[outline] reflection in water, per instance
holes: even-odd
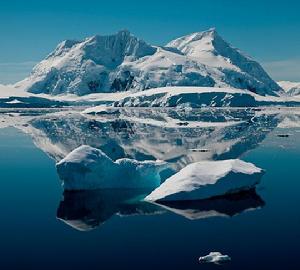
[[[199,219],[213,217],[230,217],[246,211],[257,209],[263,207],[265,203],[255,191],[253,190],[237,194],[233,194],[206,200],[192,201],[160,202],[160,204],[155,204],[142,201],[142,198],[150,192],[143,190],[91,190],[89,191],[65,191],[63,200],[61,201],[57,211],[57,218],[74,228],[81,231],[88,231],[94,229],[102,224],[116,214],[120,216],[147,215],[163,214],[168,210],[176,214],[181,215],[189,219]]]
[[[91,230],[99,226],[114,215],[117,214],[121,216],[142,215],[159,214],[164,212],[163,208],[140,200],[150,192],[146,190],[127,190],[107,189],[105,190],[74,191],[65,191],[63,195],[63,200],[61,201],[57,211],[57,217],[69,225],[79,230],[84,231]]]
[[[159,159],[170,162],[175,172],[191,163],[203,160],[237,158],[248,150],[256,147],[265,137],[271,131],[277,126],[280,120],[276,113],[267,113],[251,110],[201,110],[183,111],[150,109],[144,110],[123,109],[119,115],[93,116],[83,115],[76,113],[54,113],[32,118],[27,122],[28,126],[21,127],[24,131],[32,135],[36,145],[57,161],[63,158],[74,149],[84,144],[99,148],[114,160],[125,157],[141,160]]]
[[[223,196],[210,199],[195,201],[168,201],[158,203],[166,209],[184,217],[192,220],[213,217],[231,217],[246,211],[257,209],[263,207],[265,203],[260,196],[256,193],[255,189],[247,191]]]
[[[105,153],[114,160],[125,157],[140,160],[163,160],[169,163],[171,170],[164,173],[164,179],[191,163],[203,160],[218,160],[232,158],[238,158],[247,151],[256,147],[280,123],[285,126],[295,124],[299,120],[299,116],[291,118],[281,110],[245,109],[186,109],[176,110],[147,108],[147,109],[125,109],[120,109],[120,114],[96,116],[84,115],[74,111],[50,112],[52,110],[37,112],[2,112],[0,127],[13,126],[31,135],[35,144],[57,162],[59,161],[76,148],[84,144],[101,149]],[[72,226],[82,230],[92,229],[98,226],[115,214],[126,215],[160,212],[162,208],[151,204],[132,200],[137,194],[103,191],[89,191],[85,192],[66,192],[58,210],[57,216]],[[165,208],[189,218],[199,218],[215,215],[230,216],[248,209],[255,209],[263,205],[263,201],[255,194],[245,196],[238,198],[216,199],[212,201],[164,205]]]

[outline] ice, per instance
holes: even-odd
[[[169,178],[144,199],[150,201],[166,201],[189,200],[197,200],[210,198],[238,192],[254,188],[260,181],[263,174],[263,170],[250,163],[248,163],[238,159],[229,159],[231,160],[213,161],[204,161],[190,164]]]
[[[223,255],[219,252],[211,252],[207,255],[199,258],[199,262],[204,263],[213,263],[218,264],[223,262],[227,262],[231,260],[231,258],[227,255]]]
[[[160,172],[166,168],[166,163],[159,161],[140,161],[124,158],[114,161],[100,150],[86,145],[82,145],[74,150],[63,159],[56,165],[58,174],[63,182],[63,186],[65,190],[79,190],[120,188],[135,189],[148,188],[153,189],[160,185],[161,181]]]
[[[119,109],[114,107],[107,106],[101,105],[98,106],[85,109],[82,113],[87,114],[105,115],[108,115],[119,114]]]
[[[258,105],[257,98],[259,96],[254,94],[249,91],[227,88],[203,87],[165,87],[161,88],[158,88],[146,90],[142,92],[131,94],[124,98],[114,103],[114,106],[119,107],[177,107],[181,108],[182,106],[194,108],[205,107],[254,107]]]
[[[300,96],[300,82],[281,81],[280,81],[276,83],[282,87],[282,88],[285,92],[286,95],[291,96]]]

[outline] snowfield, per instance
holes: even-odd
[[[260,182],[260,179],[264,173],[262,169],[258,168],[254,165],[237,159],[230,159],[232,160],[212,161],[204,161],[190,164],[169,178],[144,199],[150,201],[177,201],[198,200],[210,198],[252,189]]]
[[[288,96],[295,96],[299,95],[300,97],[300,83],[298,82],[282,81],[277,82],[282,88]]]
[[[246,90],[227,88],[203,87],[166,87],[162,88],[158,88],[147,90],[141,92],[130,94],[124,98],[114,103],[114,107],[174,107],[178,106],[191,107],[252,107],[270,105],[295,105],[300,104],[300,97],[284,97],[262,96],[258,95]]]
[[[132,90],[137,91],[166,86],[194,86],[217,87],[228,87],[240,89],[246,89],[257,94],[278,96],[282,89],[269,76],[258,63],[222,39],[214,28],[207,31],[194,33],[171,41],[165,46],[153,46],[134,36],[127,31],[121,31],[113,35],[105,36],[94,36],[81,41],[67,40],[59,44],[56,49],[35,67],[29,77],[15,85],[32,93],[42,93],[54,95],[63,94],[70,94],[83,95],[95,93],[109,93]]]

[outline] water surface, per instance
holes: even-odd
[[[0,264],[2,269],[191,269],[299,269],[300,264],[297,259],[300,255],[299,236],[300,215],[299,176],[300,152],[300,113],[296,109],[253,110],[226,110],[170,111],[150,110],[125,110],[120,115],[84,116],[75,111],[58,112],[25,110],[19,111],[2,111],[0,115],[0,177],[2,186],[0,190],[0,207],[2,219],[0,225]],[[172,204],[161,206],[138,202],[135,198],[148,191],[99,191],[63,193],[60,181],[55,168],[55,163],[81,144],[88,144],[101,149],[113,159],[127,157],[140,160],[161,159],[169,162],[171,170],[165,174],[172,174],[188,164],[202,160],[217,160],[231,158],[240,158],[265,169],[266,173],[256,191],[227,198],[197,202]],[[221,266],[198,264],[198,258],[212,251],[218,251],[231,256],[232,262]]]

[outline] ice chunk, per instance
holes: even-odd
[[[100,150],[86,145],[84,145],[75,149],[56,165],[58,173],[63,182],[63,186],[65,190],[80,190],[95,189],[118,188],[132,188],[136,189],[145,188],[153,189],[160,185],[161,181],[160,174],[161,171],[166,168],[166,163],[159,161],[139,161],[132,159],[123,158],[116,161],[115,162]]]
[[[259,183],[260,179],[263,174],[263,170],[250,163],[245,162],[237,159],[229,159],[231,160],[217,161],[206,161],[194,163],[187,166],[174,175],[169,178],[149,195],[144,199],[151,201],[197,200],[209,198],[251,189],[252,188]]]
[[[227,255],[223,255],[219,252],[211,252],[207,255],[199,258],[199,262],[204,263],[216,263],[216,264],[229,261],[232,259]]]

